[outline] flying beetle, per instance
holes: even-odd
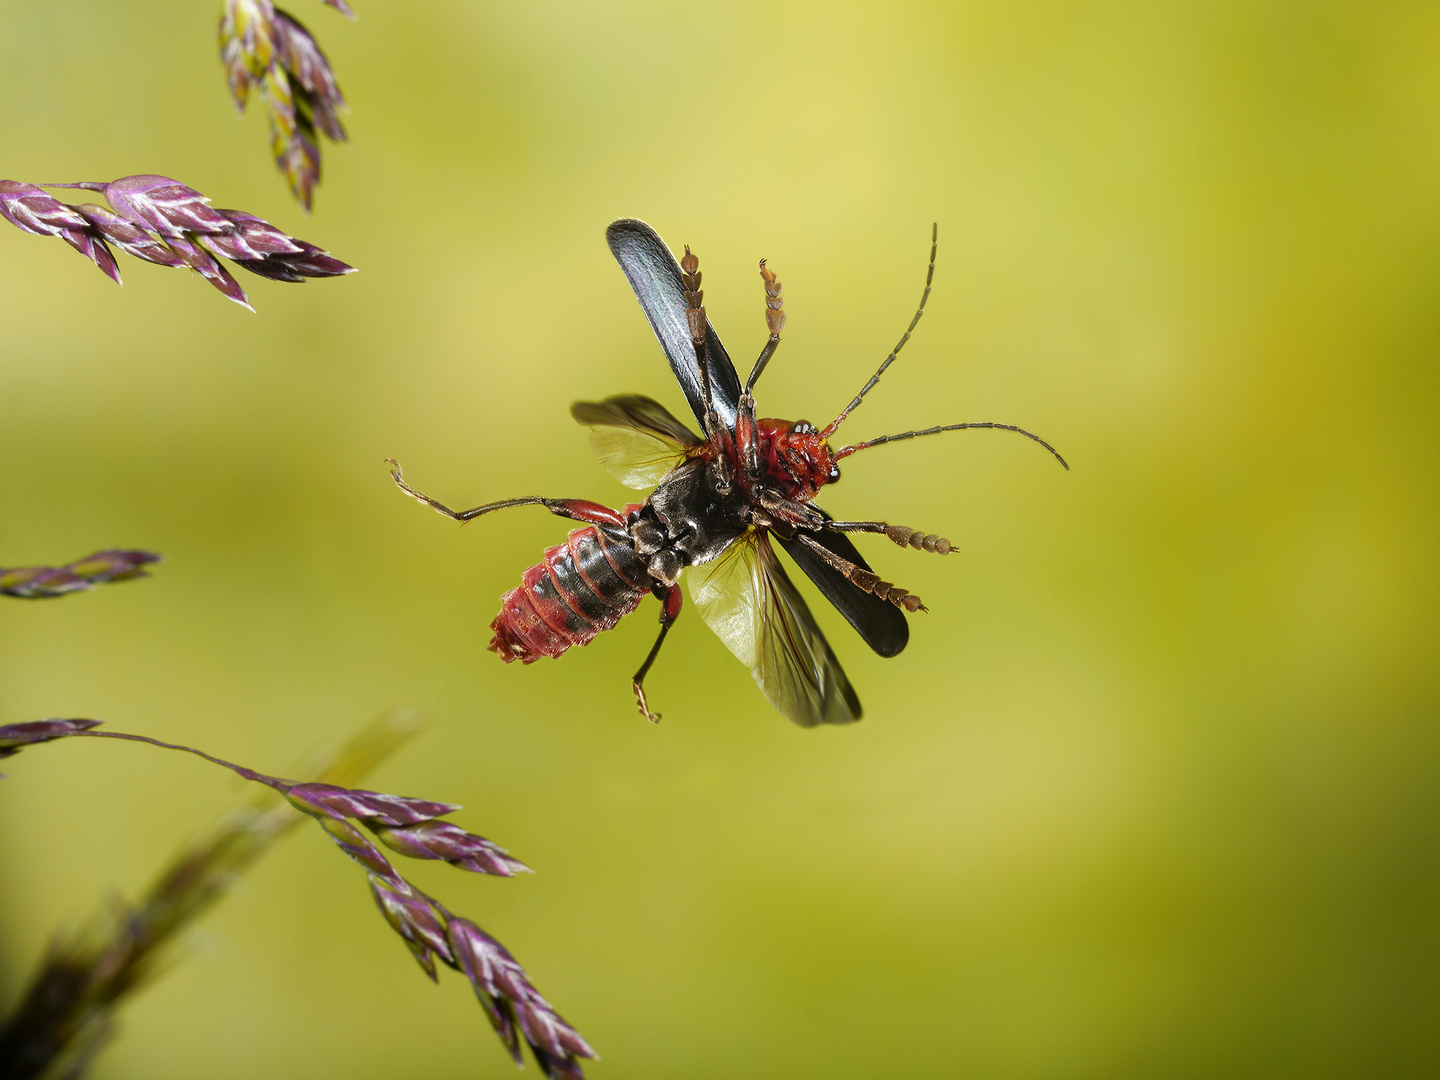
[[[760,261],[768,336],[744,386],[704,310],[698,259],[688,248],[679,263],[655,231],[639,220],[621,219],[607,226],[607,242],[648,318],[702,431],[696,434],[649,396],[623,395],[572,405],[572,417],[591,428],[591,445],[600,461],[622,484],[651,492],[644,502],[613,509],[589,501],[523,496],[457,511],[408,485],[392,458],[392,477],[402,491],[461,523],[510,507],[536,505],[580,523],[563,544],[550,548],[503,599],[488,648],[507,662],[553,658],[611,628],[651,593],[661,601],[659,636],[631,681],[637,707],[654,722],[642,684],[683,604],[677,578],[688,567],[691,597],[701,617],[751,672],[770,704],[797,725],[840,724],[860,719],[861,703],[835,655],[774,551],[772,536],[876,653],[889,658],[901,652],[909,639],[906,614],[925,609],[919,598],[874,573],[849,538],[849,533],[881,533],[898,545],[948,555],[952,545],[940,536],[877,520],[837,521],[813,502],[820,489],[840,479],[839,461],[859,451],[888,443],[972,427],[1014,431],[1042,445],[1068,470],[1062,456],[1042,438],[1014,425],[989,422],[957,423],[887,435],[831,449],[829,440],[896,358],[919,322],[931,290],[939,231],[933,228],[929,267],[919,307],[901,339],[868,382],[827,426],[757,417],[753,389],[778,347],[786,318],[778,276]]]

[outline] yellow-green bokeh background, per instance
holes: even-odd
[[[350,146],[330,148],[314,215],[300,213],[268,161],[263,118],[235,119],[214,49],[215,1],[57,2],[9,5],[0,42],[0,176],[37,182],[163,172],[331,249],[362,272],[297,288],[246,277],[255,316],[188,276],[125,260],[123,293],[60,243],[0,229],[0,565],[66,561],[103,546],[151,546],[167,557],[154,578],[52,603],[0,603],[0,722],[87,715],[276,772],[392,705],[423,710],[430,730],[371,778],[376,788],[465,803],[460,822],[505,844],[539,872],[508,882],[421,866],[415,879],[501,938],[603,1056],[594,1078],[1421,1076],[1439,1071],[1435,354],[1440,337],[1440,10],[1430,3],[1253,2],[537,3],[359,0],[356,24],[305,0],[290,3],[327,49],[353,107]],[[635,715],[626,681],[654,635],[654,606],[561,662],[504,667],[483,649],[498,597],[566,526],[531,510],[458,529],[396,494],[380,461],[397,455],[417,484],[460,505],[526,493],[624,500],[566,414],[570,400],[630,390],[684,403],[602,237],[607,221],[629,214],[702,255],[711,319],[742,362],[763,343],[759,257],[783,278],[791,324],[762,386],[762,412],[828,420],[892,346],[918,298],[931,220],[941,223],[935,295],[911,346],[849,426],[856,438],[940,422],[1000,419],[1042,432],[1074,463],[1068,476],[1022,439],[980,431],[888,448],[854,459],[824,504],[839,516],[882,516],[949,535],[959,551],[945,561],[872,542],[873,563],[928,602],[903,656],[880,661],[828,610],[820,615],[868,710],[852,729],[801,731],[783,723],[692,611],[676,629],[648,686],[667,719],[653,729]],[[429,986],[374,911],[359,874],[313,829],[287,838],[188,939],[173,969],[133,1003],[95,1078],[506,1077],[513,1073],[458,976]],[[0,794],[0,1002],[11,1000],[49,932],[139,888],[181,841],[236,799],[239,785],[195,759],[93,740],[41,748],[9,761]]]

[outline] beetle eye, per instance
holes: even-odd
[[[816,433],[817,429],[808,421],[800,420],[791,425],[790,434],[808,435]]]
[[[838,481],[840,477],[840,470],[838,465],[832,462],[829,469],[826,483],[833,483]]]

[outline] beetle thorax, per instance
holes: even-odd
[[[839,471],[828,444],[813,425],[806,421],[790,421],[772,418],[757,420],[757,440],[764,484],[784,498],[799,502],[810,502],[824,485],[838,481]]]
[[[648,572],[653,580],[672,585],[681,568],[714,560],[748,528],[743,502],[723,497],[714,486],[715,478],[704,457],[695,457],[681,464],[664,479],[643,505],[629,515],[629,530],[635,551],[646,560]]]

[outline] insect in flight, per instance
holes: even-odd
[[[504,595],[489,647],[506,662],[555,657],[613,627],[650,593],[661,601],[659,636],[631,682],[640,713],[654,722],[642,684],[682,607],[679,573],[688,566],[691,597],[704,620],[752,674],[772,706],[800,726],[857,721],[862,712],[858,697],[808,608],[772,549],[772,535],[878,655],[895,657],[909,641],[905,614],[925,609],[918,597],[874,574],[847,534],[882,533],[898,545],[948,555],[952,545],[941,537],[881,521],[836,521],[813,503],[819,489],[839,479],[839,461],[859,451],[892,442],[972,427],[1011,430],[1038,442],[1068,469],[1059,452],[1037,436],[1014,425],[986,422],[949,424],[874,438],[832,450],[828,441],[896,358],[920,320],[931,290],[938,232],[933,229],[930,263],[920,305],[899,343],[850,403],[822,430],[805,421],[757,418],[753,389],[777,348],[785,321],[781,284],[762,260],[768,338],[742,389],[734,366],[705,314],[698,260],[687,247],[680,264],[653,229],[639,220],[617,220],[607,228],[607,240],[659,340],[703,433],[698,436],[656,401],[637,394],[573,404],[572,417],[591,428],[591,444],[603,466],[628,487],[654,491],[642,502],[616,510],[584,500],[520,496],[458,512],[406,484],[396,461],[391,474],[401,490],[461,523],[509,507],[535,505],[584,524],[524,573],[521,585]]]

